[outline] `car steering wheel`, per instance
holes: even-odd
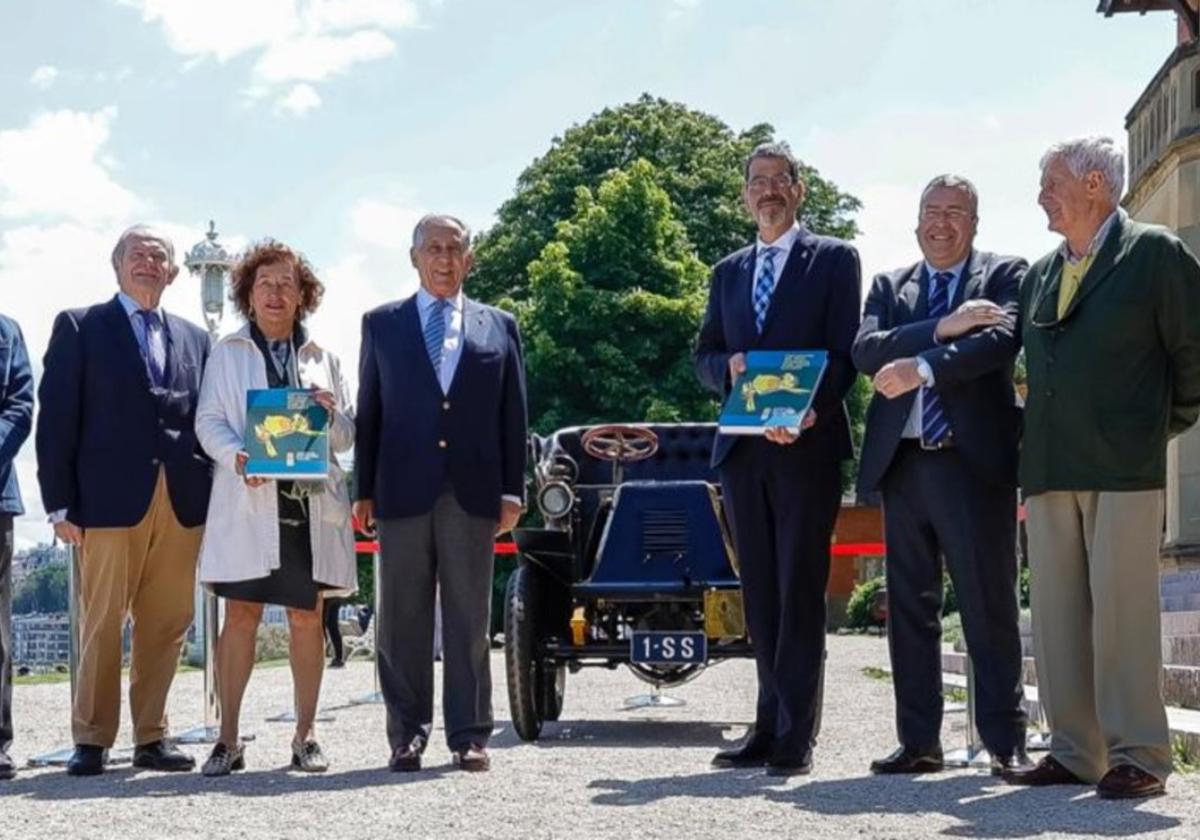
[[[615,424],[594,427],[583,434],[581,441],[584,451],[592,457],[621,464],[640,461],[652,457],[659,449],[659,440],[657,434],[649,428]]]

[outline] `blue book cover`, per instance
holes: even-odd
[[[735,382],[719,418],[719,432],[727,434],[763,434],[767,428],[778,427],[799,431],[802,420],[810,405],[826,368],[827,352],[823,350],[796,350],[792,351],[750,351],[746,353],[746,369]]]
[[[249,456],[245,469],[246,475],[279,479],[318,479],[327,477],[329,470],[329,412],[313,399],[313,392],[305,389],[251,389],[247,393],[247,405],[244,447]]]

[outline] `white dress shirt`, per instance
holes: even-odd
[[[756,242],[755,263],[754,273],[750,291],[752,310],[754,303],[754,294],[765,259],[765,252],[767,248],[775,248],[772,263],[776,290],[784,266],[796,241],[800,234],[801,228],[798,222],[793,222],[792,227],[774,241],[770,243],[765,242],[759,237]]]
[[[923,407],[923,390],[918,388],[916,397],[902,433],[903,438],[921,439]],[[965,259],[955,265],[940,271],[925,261],[924,270],[930,279],[937,273],[948,273],[952,275],[947,291],[948,297],[948,307],[947,314],[953,311],[953,301],[966,263]],[[926,386],[931,387],[935,384],[932,370],[926,362],[918,356],[917,362],[919,371]]]

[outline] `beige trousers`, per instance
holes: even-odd
[[[1040,696],[1052,734],[1051,755],[1086,782],[1097,782],[1111,766],[1132,764],[1164,781],[1173,768],[1167,720],[1161,692],[1161,645],[1158,555],[1163,524],[1163,492],[1155,490],[1136,492],[1049,492],[1030,497],[1026,503],[1031,575],[1032,614]]]
[[[132,619],[130,698],[135,744],[143,745],[163,738],[167,732],[165,705],[186,633],[192,621],[196,563],[203,527],[185,528],[176,519],[167,490],[165,475],[161,470],[148,511],[140,523],[130,528],[90,528],[84,534],[80,564],[80,653],[73,710],[73,737],[76,744],[112,747],[119,730],[123,624],[127,615]]]

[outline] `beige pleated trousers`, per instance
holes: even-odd
[[[166,701],[193,613],[196,565],[203,527],[184,528],[177,519],[170,501],[164,473],[161,469],[148,511],[140,523],[130,528],[89,528],[84,534],[80,564],[80,652],[73,709],[73,737],[76,744],[111,747],[119,730],[122,651],[122,629],[127,615],[132,619],[130,702],[136,746],[160,740],[167,734]]]
[[[1130,763],[1165,781],[1172,768],[1168,725],[1161,690],[1162,667],[1159,580],[1159,553],[1163,522],[1163,494],[1161,490],[1133,492],[1048,492],[1030,497],[1026,502],[1033,626],[1040,696],[1052,734],[1051,755],[1086,782],[1097,782],[1111,766]]]

